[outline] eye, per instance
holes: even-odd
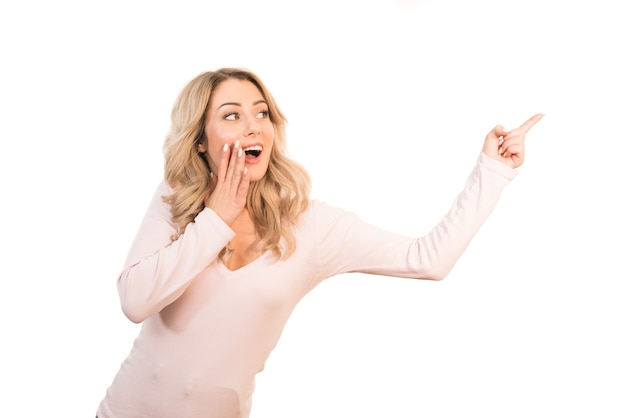
[[[239,119],[239,115],[235,112],[231,112],[224,115],[224,119],[227,120],[237,120]]]
[[[266,118],[269,116],[269,111],[267,110],[262,110],[257,114],[257,118],[261,119]]]

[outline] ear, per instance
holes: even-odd
[[[204,141],[197,144],[197,151],[200,153],[205,153],[207,151],[206,148]]]

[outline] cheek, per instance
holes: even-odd
[[[221,158],[223,148],[223,144],[218,144],[213,142],[208,146],[208,150],[204,153],[205,157],[209,164],[210,170],[216,172]]]
[[[273,148],[275,135],[275,131],[272,125],[271,125],[265,130],[266,145],[268,145]]]
[[[221,148],[213,147],[214,148],[209,148],[208,152],[206,153],[205,154],[210,166],[211,170],[216,170],[218,166],[220,159],[222,151],[222,149]]]
[[[224,144],[228,143],[225,137],[218,132],[211,130],[207,129],[207,140],[208,144],[207,151],[205,155],[209,163],[211,170],[216,171],[220,162],[223,151]]]

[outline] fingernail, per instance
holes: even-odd
[[[244,175],[248,173],[248,171],[247,167],[244,167],[243,174],[244,172]]]
[[[237,156],[240,157],[242,154],[242,148],[239,148],[237,152]]]
[[[235,148],[239,147],[239,142],[240,141],[236,140],[234,146]]]
[[[228,144],[224,144],[223,150],[224,152],[228,151],[228,147],[229,148]]]

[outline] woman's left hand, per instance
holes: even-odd
[[[525,155],[525,136],[528,132],[544,115],[542,114],[536,114],[518,127],[509,131],[505,130],[502,126],[498,125],[486,136],[482,151],[489,157],[505,163],[512,168],[517,168],[523,164]]]

